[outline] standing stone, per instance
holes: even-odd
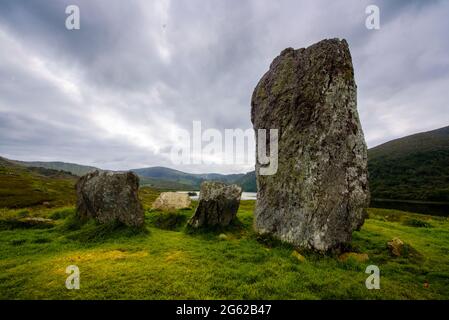
[[[101,223],[108,223],[118,221],[126,225],[138,227],[143,225],[144,221],[144,212],[141,204],[138,198],[139,178],[132,172],[119,173],[113,172],[103,172],[95,171],[82,176],[76,184],[77,198],[77,215],[82,219],[94,218]]]
[[[152,208],[155,209],[167,211],[172,210],[176,210],[180,209],[189,208],[191,204],[191,199],[187,193],[167,192],[162,192],[152,205]]]
[[[255,89],[252,98],[251,118],[257,137],[258,129],[279,129],[278,160],[277,174],[265,176],[258,174],[261,164],[256,161],[256,169],[258,196],[255,212],[255,229],[262,234],[269,234],[300,247],[322,251],[339,249],[350,242],[353,231],[360,228],[364,221],[369,200],[367,173],[367,150],[356,106],[356,87],[350,52],[346,40],[331,39],[321,41],[309,47],[296,50],[287,48],[273,61],[268,72],[262,78]]]
[[[189,225],[195,228],[206,226],[228,226],[236,216],[239,207],[242,190],[238,185],[227,185],[221,182],[206,181],[201,184],[199,199],[199,203],[195,213],[189,221]]]

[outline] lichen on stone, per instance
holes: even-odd
[[[349,47],[345,40],[332,39],[321,41],[309,47],[296,50],[287,47],[271,64],[269,71],[262,77],[254,91],[251,103],[251,117],[257,138],[258,129],[279,129],[278,164],[277,174],[270,176],[259,176],[260,163],[256,162],[256,170],[258,197],[255,213],[255,228],[260,233],[267,233],[298,246],[324,251],[337,249],[350,243],[352,231],[363,225],[369,200],[367,173],[367,150],[357,111],[356,94],[357,90]]]

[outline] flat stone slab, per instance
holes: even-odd
[[[191,199],[187,193],[167,192],[162,192],[152,205],[153,210],[154,209],[166,211],[182,209],[190,207],[191,203]]]

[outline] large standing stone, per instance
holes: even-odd
[[[139,178],[132,172],[119,173],[113,172],[103,172],[95,171],[82,176],[76,184],[77,198],[77,214],[81,219],[94,218],[101,223],[107,223],[115,221],[121,222],[129,226],[142,226],[144,222],[144,214],[142,206],[138,198]]]
[[[259,175],[260,164],[256,162],[258,196],[255,214],[255,228],[259,233],[269,234],[298,246],[323,251],[337,249],[350,242],[353,230],[360,228],[364,221],[369,200],[367,173],[367,150],[356,106],[356,87],[350,52],[346,40],[331,39],[321,41],[309,47],[296,50],[287,48],[273,61],[268,72],[262,78],[255,89],[252,98],[251,118],[257,135],[257,129],[279,129],[278,169],[276,174],[269,176]]]
[[[167,192],[162,192],[152,205],[153,209],[163,210],[165,211],[181,209],[185,208],[189,208],[191,204],[191,199],[187,193]]]
[[[189,225],[195,228],[206,226],[227,226],[236,216],[239,207],[242,190],[238,185],[227,185],[221,182],[206,181],[201,184],[199,200],[199,203],[195,213],[189,221]]]

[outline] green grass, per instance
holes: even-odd
[[[252,230],[254,201],[242,201],[238,214],[238,220],[232,226],[211,231],[191,232],[185,228],[185,222],[193,213],[194,208],[165,215],[161,212],[146,210],[146,228],[136,230],[113,224],[104,226],[91,222],[82,225],[74,217],[74,207],[50,209],[18,210],[0,209],[0,221],[33,217],[54,218],[54,226],[45,229],[26,227],[3,228],[0,232],[0,299],[449,299],[449,221],[445,218],[417,215],[393,210],[369,209],[370,217],[359,232],[354,232],[352,250],[369,254],[369,261],[361,263],[353,260],[339,261],[336,256],[327,256],[309,252],[302,252],[307,261],[301,262],[292,255],[294,248],[289,245],[257,236]],[[381,273],[381,290],[368,290],[365,286],[365,267],[371,264],[379,265]],[[65,285],[65,268],[70,265],[77,265],[81,273],[81,290],[66,290]],[[405,257],[395,258],[390,255],[385,243],[394,237],[400,237],[407,245]],[[158,195],[148,189],[145,193],[146,201]],[[426,281],[430,284],[427,289],[423,285]]]
[[[22,208],[34,206],[44,206],[55,207],[69,205],[73,205],[75,201],[75,187],[76,177],[63,172],[39,168],[27,168],[7,163],[0,161],[0,208],[6,207],[11,208]]]
[[[149,187],[141,187],[139,190],[139,197],[144,208],[147,209],[151,208],[152,203],[154,202],[161,192]]]

